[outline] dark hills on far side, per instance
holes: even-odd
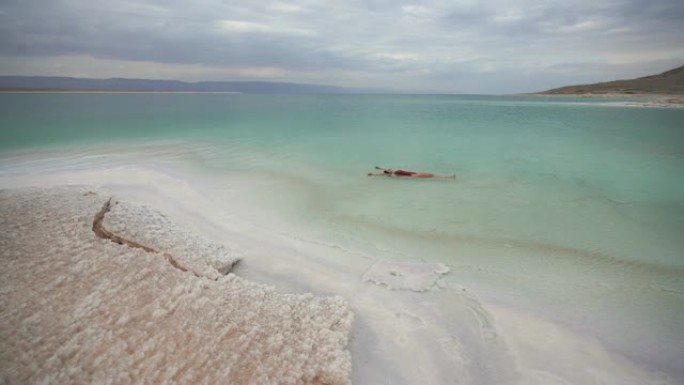
[[[392,93],[397,91],[359,88],[352,88],[324,85],[258,81],[215,81],[189,82],[174,80],[133,79],[125,78],[96,79],[84,78],[36,76],[0,76],[0,91],[92,91],[115,92],[232,92],[250,94],[335,94],[366,93]],[[641,94],[684,95],[684,66],[679,67],[659,74],[628,80],[619,80],[589,84],[565,86],[537,93],[544,95],[594,95],[611,94],[636,95]]]
[[[664,94],[684,94],[684,66],[682,66],[659,74],[628,80],[620,80],[590,84],[568,86],[549,90],[539,93],[547,95],[573,95],[596,94]]]
[[[98,91],[121,92],[232,92],[253,94],[258,93],[365,93],[382,92],[379,90],[351,88],[323,85],[251,81],[222,81],[188,82],[173,80],[129,79],[125,78],[97,79],[66,77],[27,76],[0,76],[0,91]]]

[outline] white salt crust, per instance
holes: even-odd
[[[85,188],[63,188],[11,190],[0,190],[0,379],[0,383],[197,384],[349,384],[351,357],[346,349],[353,316],[342,297],[319,298],[308,294],[278,294],[271,287],[246,281],[232,274],[220,275],[217,281],[197,277],[174,267],[161,255],[96,238],[91,228],[94,215],[108,198],[106,194]],[[200,255],[210,249],[222,258],[222,249],[193,238],[197,246],[184,245],[166,236],[183,233],[149,210],[128,204],[113,211],[109,226],[124,233],[139,236],[171,251]],[[157,221],[150,239],[142,234],[140,224]],[[149,214],[147,218],[128,218]]]
[[[168,253],[203,276],[216,276],[216,272],[226,275],[241,258],[240,253],[223,245],[212,242],[207,239],[178,227],[165,215],[145,205],[138,206],[124,201],[112,200],[111,210],[105,215],[103,226],[108,230],[127,239],[152,248],[162,253]]]

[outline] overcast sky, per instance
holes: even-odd
[[[104,78],[125,77],[187,80],[259,80],[325,84],[355,87],[374,87],[423,92],[474,93],[508,93],[536,91],[564,85],[637,77],[658,73],[684,64],[684,0],[455,0],[451,1],[363,0],[286,0],[0,0],[0,75],[42,75]]]

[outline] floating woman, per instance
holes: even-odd
[[[418,172],[401,170],[397,170],[387,169],[376,166],[375,165],[375,169],[384,171],[381,173],[368,173],[367,176],[393,176],[404,177],[427,178],[441,178],[456,179],[456,175],[438,175],[433,173],[427,172]]]

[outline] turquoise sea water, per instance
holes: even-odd
[[[531,297],[578,330],[590,320],[591,328],[609,347],[631,352],[633,357],[684,379],[684,369],[674,357],[682,357],[684,345],[684,108],[640,108],[605,104],[608,99],[471,96],[156,94],[0,94],[0,161],[7,165],[17,154],[67,148],[89,156],[71,158],[76,166],[88,167],[89,161],[112,166],[149,162],[171,165],[206,186],[217,197],[238,202],[253,221],[274,227],[293,237],[309,239],[367,255],[414,261],[445,262],[453,269],[448,279],[496,288],[522,303]],[[375,166],[458,175],[458,180],[416,180],[366,176]]]
[[[349,226],[350,231],[366,224],[374,229],[408,231],[416,235],[471,237],[482,242],[507,242],[554,247],[563,247],[620,258],[684,268],[683,243],[680,234],[684,226],[684,109],[614,107],[581,99],[469,96],[290,96],[203,94],[1,94],[0,145],[4,151],[30,147],[119,142],[141,145],[174,140],[196,155],[187,159],[189,165],[216,177],[248,173],[268,179],[274,188],[252,191],[275,210],[327,226]],[[364,177],[376,166],[458,175],[458,181],[430,180],[412,181]]]

